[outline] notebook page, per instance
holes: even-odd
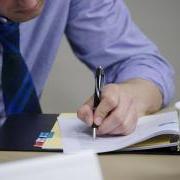
[[[178,121],[176,112],[167,112],[169,113],[164,113],[156,115],[145,116],[139,119],[136,129],[132,134],[125,136],[113,136],[99,137],[95,140],[93,140],[92,135],[92,129],[83,122],[76,117],[64,117],[61,114],[58,119],[62,134],[62,139],[63,149],[65,153],[73,153],[78,152],[82,150],[92,150],[97,153],[106,152],[117,150],[121,149],[150,138],[162,134],[178,134]]]

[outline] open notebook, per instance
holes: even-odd
[[[94,141],[92,137],[92,131],[89,127],[77,118],[76,114],[61,114],[58,118],[58,120],[61,132],[61,145],[65,153],[73,153],[78,152],[82,150],[88,150],[90,149],[97,153],[101,153],[115,151],[119,150],[122,151],[129,151],[147,149],[168,147],[177,145],[177,140],[173,141],[170,140],[180,134],[179,133],[177,112],[169,112],[165,113],[161,113],[161,114],[145,116],[139,119],[136,129],[132,134],[125,136],[113,136],[99,137]]]

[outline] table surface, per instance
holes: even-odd
[[[110,154],[106,155],[100,155],[98,156],[103,175],[105,180],[141,180],[145,180],[143,179],[150,180],[162,180],[179,180],[180,178],[180,156],[170,155],[147,155],[121,154]],[[52,155],[57,153],[31,152],[7,152],[1,151],[0,154],[0,163],[10,162],[23,159],[33,158]]]
[[[145,155],[141,154],[137,155],[133,154],[109,154],[105,155],[98,155],[99,160],[103,176],[105,180],[153,180],[180,180],[180,155]],[[12,162],[15,161],[23,159],[35,158],[37,157],[48,156],[56,154],[57,153],[33,152],[16,152],[0,151],[0,163]],[[172,110],[171,106],[170,109],[166,108],[165,111]]]

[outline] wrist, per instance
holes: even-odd
[[[140,79],[131,79],[119,85],[121,91],[122,86],[124,86],[125,90],[126,93],[130,95],[133,100],[133,104],[134,102],[137,110],[137,114],[140,116],[156,112],[161,109],[163,100],[162,95],[158,86],[154,83],[148,80]]]

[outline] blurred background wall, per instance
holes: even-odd
[[[65,37],[64,37],[58,52],[57,56],[56,61],[50,74],[49,78],[42,96],[41,102],[44,112],[48,113],[71,112],[75,112],[82,103],[93,93],[94,89],[94,81],[92,73],[83,65],[81,64],[73,54],[67,42]],[[132,16],[134,20],[139,26],[144,33],[152,40],[157,44],[161,52],[170,62],[175,68],[176,72],[176,95],[173,101],[180,100],[180,34],[180,0],[125,0],[131,12]]]

